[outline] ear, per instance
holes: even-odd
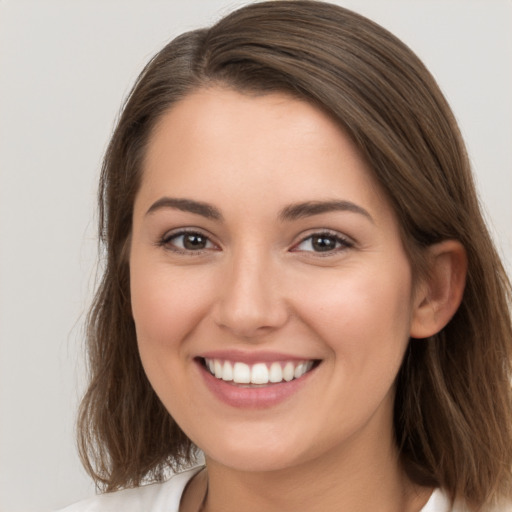
[[[456,312],[462,300],[465,285],[467,268],[467,258],[465,249],[460,242],[453,240],[446,240],[428,248],[429,269],[426,278],[418,284],[415,296],[413,313],[410,334],[411,338],[426,338],[435,334],[442,330]]]

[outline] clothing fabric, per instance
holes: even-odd
[[[111,493],[101,494],[66,507],[58,512],[179,512],[179,506],[183,492],[187,484],[202,467],[198,467],[175,475],[165,482],[147,485],[131,489],[127,489]]]
[[[175,475],[165,482],[96,496],[67,507],[58,512],[179,512],[179,506],[184,489],[193,476],[200,471],[201,466]],[[427,503],[420,512],[464,512],[464,507],[458,506],[451,508],[449,498],[438,488],[433,493]]]

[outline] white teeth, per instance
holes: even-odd
[[[305,363],[301,363],[295,368],[294,373],[294,377],[297,378],[301,377],[305,372],[306,371],[306,367]]]
[[[295,368],[294,375],[295,378],[299,378],[310,370],[311,370],[313,365],[313,361],[309,361],[301,363]]]
[[[217,378],[229,382],[231,381],[237,384],[247,384],[264,385],[270,383],[279,383],[283,381],[289,382],[294,379],[299,378],[313,368],[313,361],[288,362],[284,363],[275,361],[270,364],[264,363],[257,363],[252,366],[241,362],[233,362],[216,359],[205,359],[205,363],[211,374]]]
[[[269,381],[272,383],[277,383],[282,381],[283,379],[283,374],[281,364],[277,362],[275,362],[271,364],[270,368],[269,377]]]
[[[233,369],[231,364],[229,361],[225,361],[223,367],[222,380],[229,381],[233,380]]]
[[[251,372],[251,383],[256,384],[267,384],[269,381],[269,371],[265,363],[258,363],[253,366]]]
[[[215,377],[220,378],[218,379],[222,378],[223,368],[221,361],[217,360],[214,360],[214,371]]]
[[[289,362],[284,366],[283,371],[283,376],[284,380],[288,382],[291,381],[294,377],[295,369],[293,363]]]
[[[233,382],[241,384],[249,384],[251,381],[251,370],[248,364],[239,362],[235,362],[233,369]]]

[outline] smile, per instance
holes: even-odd
[[[312,369],[315,364],[314,360],[304,361],[278,361],[267,363],[261,362],[253,364],[247,364],[243,362],[207,358],[203,358],[204,365],[211,375],[222,381],[245,385],[260,385],[277,384],[283,382],[288,382],[301,377]]]

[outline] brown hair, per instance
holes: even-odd
[[[106,252],[104,275],[89,316],[88,338],[90,386],[82,402],[79,419],[79,447],[84,464],[98,484],[109,490],[138,485],[144,480],[160,480],[169,467],[175,469],[191,461],[195,449],[160,402],[146,378],[138,354],[129,293],[129,268],[126,253],[131,231],[133,201],[139,185],[146,145],[159,118],[176,102],[198,88],[219,84],[244,92],[284,91],[317,105],[338,121],[362,151],[397,214],[410,260],[416,272],[426,271],[422,257],[425,247],[445,239],[459,240],[468,252],[467,282],[462,304],[448,326],[428,340],[411,340],[398,376],[394,421],[396,439],[405,471],[414,482],[444,487],[453,498],[463,497],[477,509],[511,493],[512,438],[510,285],[482,218],[464,145],[450,108],[431,75],[411,50],[380,26],[346,9],[321,2],[291,0],[255,3],[235,11],[210,28],[189,32],[173,40],[148,63],[131,91],[103,162],[99,196],[101,238]]]

